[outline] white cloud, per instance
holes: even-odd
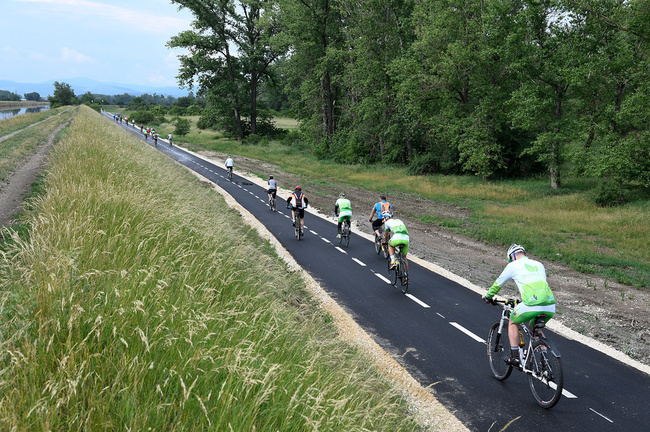
[[[95,61],[94,59],[88,56],[82,54],[72,49],[65,47],[61,47],[61,57],[58,59],[67,63],[94,63]]]
[[[37,3],[43,5],[47,5],[51,8],[65,13],[69,15],[99,17],[128,25],[131,28],[141,29],[143,31],[161,34],[175,34],[189,28],[190,24],[189,20],[175,16],[157,15],[153,12],[134,9],[131,7],[119,7],[114,5],[85,0],[14,0],[14,1],[26,3]]]

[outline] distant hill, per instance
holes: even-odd
[[[118,95],[126,93],[136,96],[146,93],[177,97],[186,96],[189,91],[181,89],[177,87],[156,87],[131,84],[107,83],[85,78],[74,78],[70,79],[57,79],[39,83],[18,83],[14,81],[4,80],[0,80],[0,90],[7,90],[18,94],[22,96],[26,93],[37,92],[43,97],[46,97],[54,92],[54,81],[67,83],[71,86],[77,96],[79,96],[89,91],[94,94],[111,95]]]

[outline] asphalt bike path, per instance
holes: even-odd
[[[375,253],[373,242],[356,234],[353,230],[349,247],[340,246],[336,237],[336,225],[306,210],[304,237],[299,242],[294,235],[290,210],[285,209],[285,199],[278,196],[276,213],[270,211],[266,190],[234,172],[232,181],[227,180],[225,168],[159,139],[157,148],[225,190],[265,226],[302,267],[386,350],[392,354],[410,373],[471,430],[482,431],[547,431],[645,431],[650,430],[650,415],[647,399],[650,394],[650,376],[590,347],[547,330],[546,335],[561,352],[564,371],[564,396],[554,408],[546,410],[538,406],[530,392],[527,375],[516,371],[504,382],[497,381],[490,371],[486,351],[487,332],[500,315],[500,308],[484,304],[477,293],[409,260],[409,290],[406,296],[389,283],[386,259]],[[304,191],[312,202],[319,198]],[[142,137],[138,130],[122,125]],[[365,214],[365,209],[357,209],[357,214]],[[153,147],[153,140],[144,141]]]

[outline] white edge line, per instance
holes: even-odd
[[[455,322],[450,322],[450,324],[473,339],[481,343],[486,344],[487,342],[483,339],[470,331],[459,324]]]
[[[410,294],[405,294],[406,296],[412,300],[417,303],[424,308],[429,308],[431,307],[427,304],[423,302],[414,296]]]

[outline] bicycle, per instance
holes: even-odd
[[[552,343],[542,335],[541,331],[545,326],[545,315],[541,315],[535,318],[534,326],[532,332],[525,323],[519,325],[520,365],[517,369],[529,375],[529,383],[530,389],[537,403],[544,408],[548,409],[554,406],[559,402],[563,388],[563,369],[560,353]],[[518,302],[512,299],[504,300],[493,299],[492,304],[502,305],[501,319],[493,324],[488,334],[487,352],[492,372],[497,380],[503,381],[509,377],[514,366],[507,364],[506,360],[510,357],[510,344],[508,332],[510,313]]]
[[[391,282],[394,287],[397,287],[397,281],[400,280],[400,288],[403,294],[408,291],[409,281],[408,275],[406,269],[406,261],[402,254],[401,247],[402,249],[402,245],[397,245],[394,247],[395,253],[395,267],[391,269],[391,260],[388,261],[388,272]]]
[[[377,254],[383,253],[384,258],[387,259],[389,258],[389,253],[388,248],[386,243],[384,243],[384,237],[380,235],[379,237],[375,232],[374,244],[375,246],[375,250]]]
[[[228,174],[227,172],[227,174],[228,180],[232,181],[232,174],[233,168],[231,167],[227,167]]]
[[[272,195],[269,199],[269,206],[272,212],[276,212],[277,211],[276,202],[276,197]]]
[[[346,218],[341,225],[341,229],[340,236],[338,239],[339,240],[339,244],[344,244],[347,248],[349,245],[351,230],[350,221]]]
[[[300,212],[298,208],[296,208],[294,212],[295,216],[295,220],[294,224],[295,230],[295,236],[299,242],[301,237],[305,236],[304,235],[301,229],[301,219]],[[287,204],[286,209],[290,210],[293,207],[289,204]]]

